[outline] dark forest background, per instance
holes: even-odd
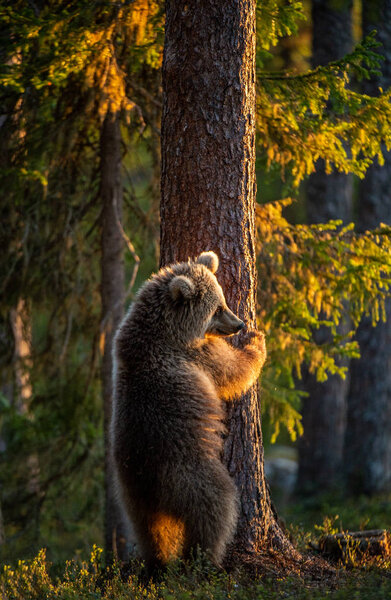
[[[111,490],[104,492],[105,432],[109,418],[111,390],[111,340],[117,324],[139,287],[159,265],[160,142],[162,101],[162,61],[165,16],[163,2],[150,0],[116,3],[79,0],[0,3],[0,176],[2,189],[0,231],[2,254],[0,275],[0,556],[5,563],[33,556],[44,546],[51,561],[88,557],[93,544],[105,545],[104,507]],[[261,379],[263,426],[267,472],[279,511],[299,537],[308,541],[314,522],[324,531],[387,527],[391,514],[391,320],[390,316],[391,230],[391,1],[329,0],[297,1],[265,0],[257,2],[257,218],[258,326],[267,332],[268,361]]]

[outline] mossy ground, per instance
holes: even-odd
[[[0,578],[0,600],[193,600],[224,599],[241,600],[260,599],[271,600],[283,598],[298,600],[314,599],[341,600],[347,599],[378,600],[391,598],[391,558],[376,559],[365,557],[350,557],[349,564],[334,564],[334,576],[315,570],[312,578],[310,572],[287,575],[279,571],[277,555],[274,572],[270,575],[257,575],[255,571],[244,567],[234,568],[230,573],[215,570],[204,560],[196,560],[191,565],[181,563],[174,566],[156,582],[146,581],[142,566],[138,561],[131,562],[125,576],[117,566],[109,570],[103,568],[101,549],[94,547],[88,560],[71,560],[64,563],[50,564],[43,549],[34,559],[19,562],[12,566],[4,566]],[[391,498],[385,496],[381,498],[338,501],[338,496],[322,497],[316,501],[293,505],[286,514],[292,522],[289,529],[296,539],[299,551],[308,552],[308,542],[315,543],[320,534],[342,529],[377,528],[386,528],[390,522]]]

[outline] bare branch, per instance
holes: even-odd
[[[126,296],[127,297],[131,294],[135,281],[139,267],[140,263],[140,259],[130,239],[124,230],[118,213],[118,209],[115,197],[113,199],[113,206],[117,225],[124,241],[135,262],[133,269],[132,275],[127,289]]]
[[[74,312],[70,311],[67,316],[67,323],[66,332],[64,340],[63,345],[59,358],[59,362],[61,363],[63,362],[66,355],[67,348],[68,346],[71,333],[73,320],[73,313]]]
[[[158,100],[149,92],[143,87],[138,85],[133,82],[129,80],[127,80],[130,87],[132,87],[135,91],[139,93],[143,96],[153,104],[160,109],[162,108],[162,102]]]

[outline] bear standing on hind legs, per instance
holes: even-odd
[[[204,252],[194,261],[178,263],[162,269],[143,285],[117,333],[115,343],[115,391],[112,422],[112,448],[121,499],[134,527],[143,558],[150,569],[162,567],[177,556],[188,557],[198,547],[209,555],[215,564],[221,564],[227,544],[234,535],[238,511],[235,485],[221,459],[224,407],[223,401],[230,400],[244,392],[256,381],[266,357],[264,335],[257,332],[246,332],[247,344],[239,350],[223,339],[240,331],[245,325],[227,306],[222,290],[214,274],[218,267],[218,257],[212,252]]]

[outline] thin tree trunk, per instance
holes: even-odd
[[[103,123],[100,137],[101,183],[100,192],[102,204],[101,271],[102,333],[103,346],[102,369],[102,386],[104,410],[105,474],[105,539],[106,561],[110,562],[113,556],[117,556],[122,560],[126,560],[127,529],[121,508],[115,498],[112,462],[110,456],[110,442],[109,431],[111,418],[112,396],[112,347],[113,337],[124,314],[124,243],[119,224],[122,220],[121,144],[119,116],[108,112]]]
[[[15,407],[18,413],[24,415],[28,413],[32,395],[32,387],[30,377],[30,372],[32,364],[31,353],[31,327],[30,316],[24,299],[20,298],[19,299],[16,307],[10,310],[10,319],[14,342],[14,358],[15,394]]]
[[[18,413],[32,419],[30,408],[33,392],[31,380],[32,358],[32,343],[31,314],[27,303],[23,298],[19,298],[16,307],[10,310],[10,322],[14,340],[14,355],[13,359],[14,381],[14,406]],[[38,456],[35,452],[27,456],[26,464],[27,466],[27,488],[28,492],[33,494],[38,500],[40,493],[40,485],[39,478],[40,472]],[[36,514],[36,522],[38,525],[38,514]]]
[[[373,329],[370,318],[364,318],[359,326],[357,337],[361,352],[361,358],[352,362],[351,371],[351,383],[348,401],[348,415],[345,454],[345,466],[348,488],[353,492],[374,493],[391,489],[391,302],[387,301],[387,323],[381,322]],[[383,167],[376,163],[369,168],[364,181],[360,184],[357,228],[361,231],[378,227],[380,222],[391,224],[391,153],[385,151],[385,163]],[[365,94],[376,95],[379,87],[386,89],[391,86],[391,0],[365,0],[363,4],[363,30],[364,36],[375,28],[382,46],[378,51],[386,58],[381,66],[382,76],[373,78],[362,86]]]
[[[306,372],[304,376],[304,389],[310,394],[304,399],[302,412],[304,433],[299,443],[299,463],[297,487],[300,492],[322,492],[336,485],[341,474],[346,416],[346,398],[348,387],[348,377],[344,380],[338,375],[329,376],[328,381],[321,383],[317,381],[315,375]],[[312,7],[313,34],[312,49],[312,66],[324,65],[333,60],[340,59],[352,49],[352,0],[313,0]],[[310,176],[307,189],[307,214],[309,223],[323,223],[333,219],[341,219],[345,223],[352,219],[352,177],[336,172],[326,174],[323,161],[319,161],[316,172]],[[323,327],[313,333],[317,344],[330,342],[330,333],[328,328]],[[345,328],[342,324],[338,333],[343,334]]]
[[[222,285],[230,308],[252,328],[256,327],[255,198],[255,0],[241,0],[237,2],[205,0],[185,4],[177,0],[169,0],[167,4],[166,31],[163,67],[161,244],[161,265],[196,256],[200,251],[215,250],[221,259],[217,276]],[[258,391],[256,386],[239,400],[229,412],[229,433],[225,443],[224,459],[239,491],[241,502],[239,522],[235,543],[236,548],[249,554],[270,546],[294,552],[278,524],[271,508],[264,475],[263,451]]]
[[[28,304],[23,298],[19,298],[14,308],[9,310],[9,324],[13,340],[13,353],[11,365],[12,373],[11,382],[8,375],[8,381],[1,386],[1,391],[13,406],[17,413],[31,419],[32,417],[30,409],[33,392],[30,373],[32,366],[32,346],[31,316]],[[27,494],[32,495],[35,500],[28,509],[32,512],[35,529],[35,535],[38,536],[39,523],[40,473],[38,455],[31,452],[27,449],[26,461],[23,467],[23,477],[26,483]],[[0,505],[0,544],[5,542],[4,524],[2,511]],[[0,452],[6,452],[6,441],[0,437]]]

